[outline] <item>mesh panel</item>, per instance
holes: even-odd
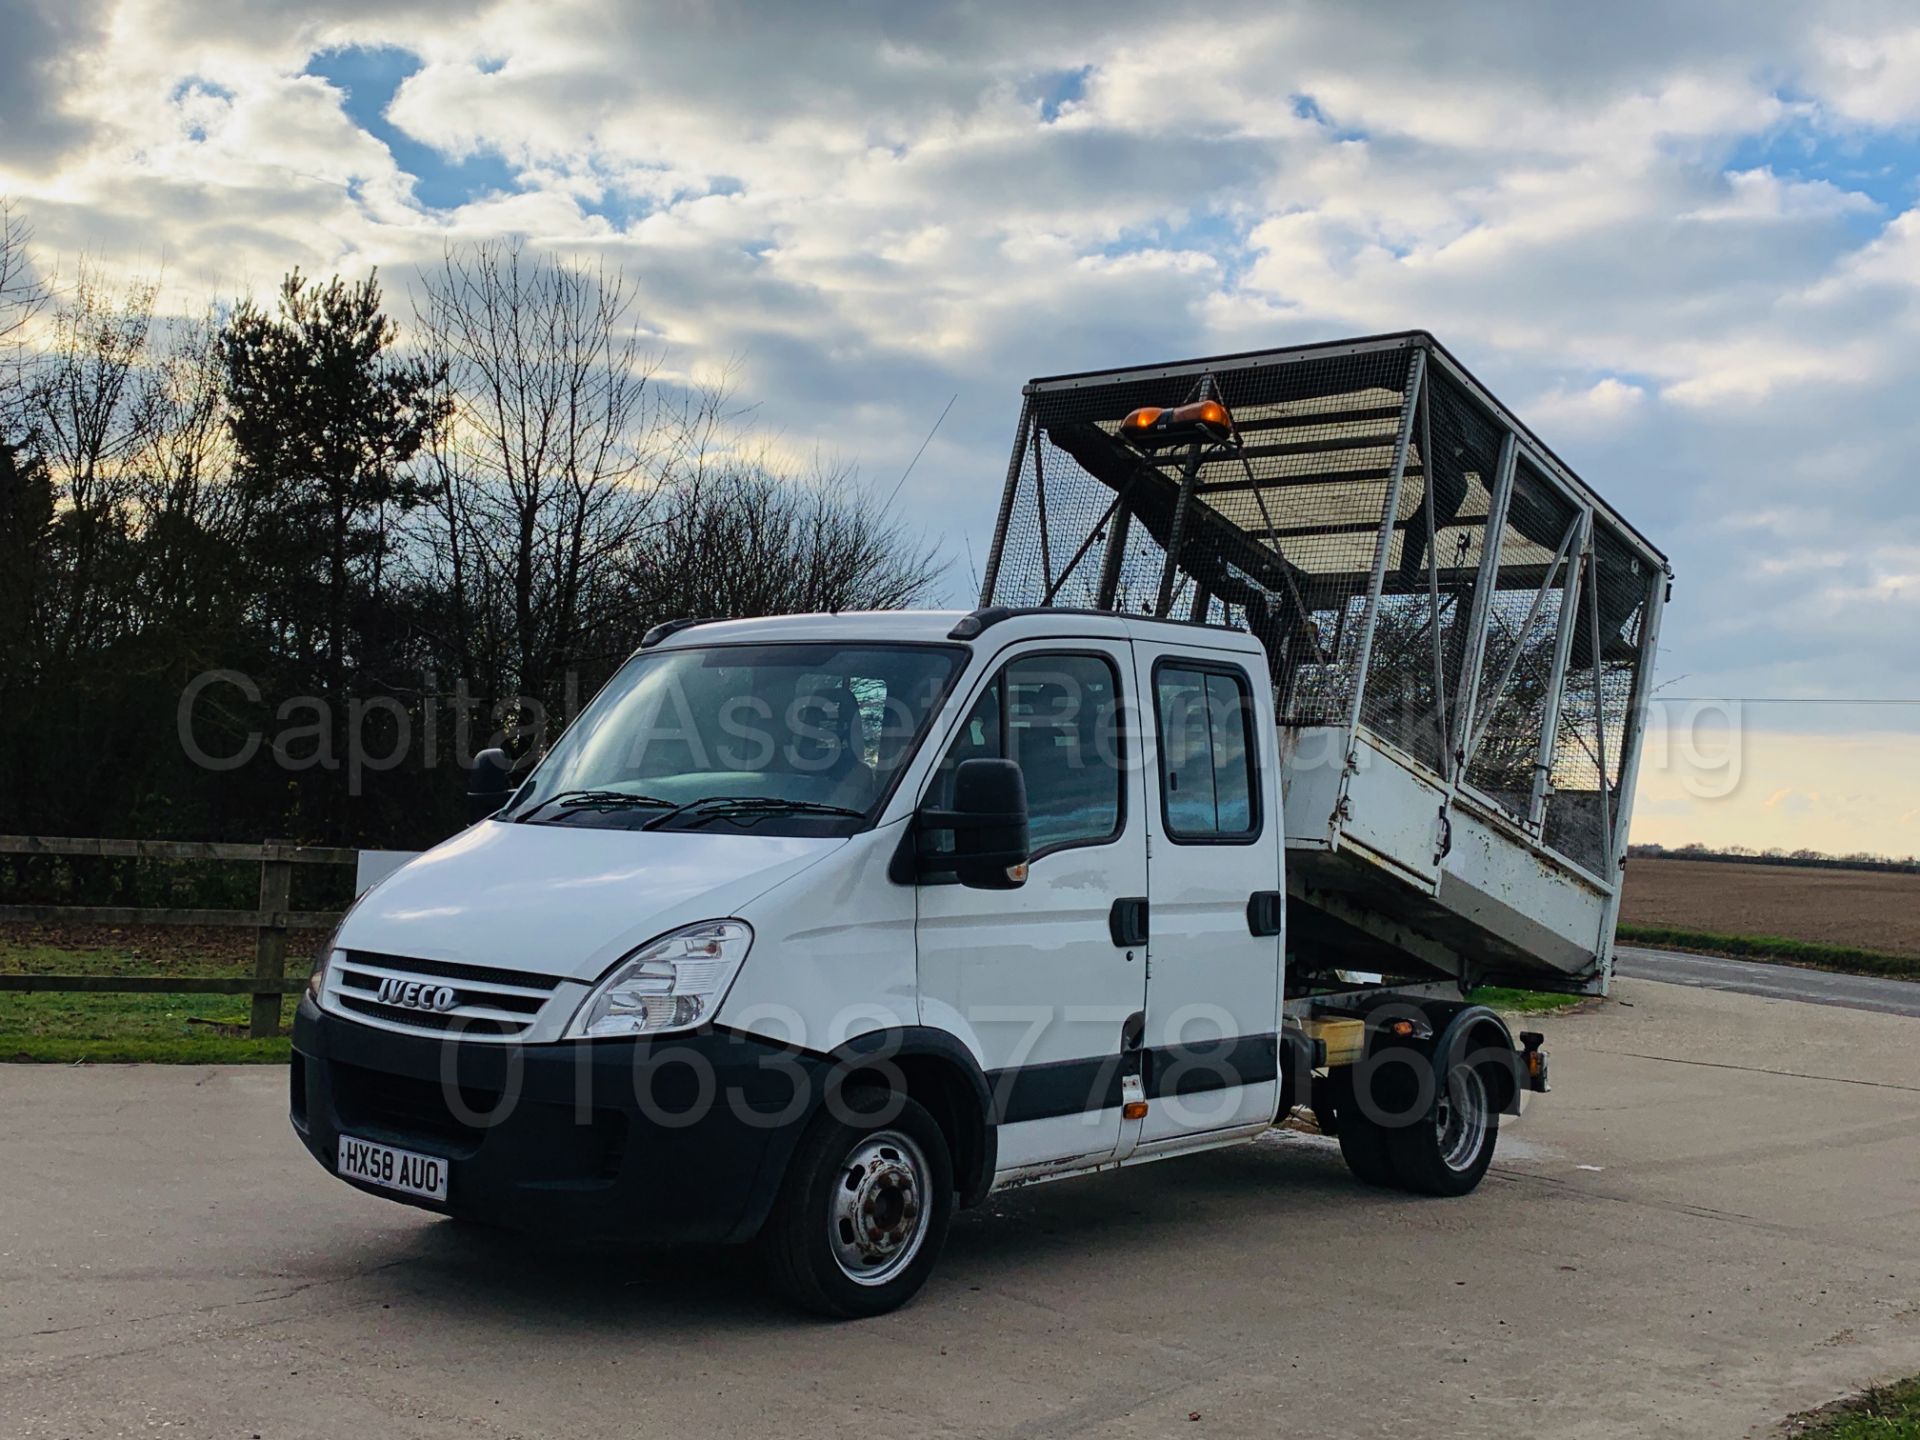
[[[1649,578],[1645,567],[1614,529],[1602,522],[1596,526],[1591,563],[1587,567],[1559,715],[1552,768],[1552,786],[1544,818],[1543,840],[1557,851],[1598,873],[1606,857],[1606,824],[1618,811],[1626,725],[1639,666]]]
[[[1444,373],[1430,373],[1396,517],[1361,713],[1363,724],[1444,774],[1452,769],[1450,733],[1469,636],[1469,624],[1503,433]]]
[[[1477,743],[1471,746],[1465,771],[1467,780],[1519,820],[1529,818],[1532,790],[1551,685],[1556,645],[1579,513],[1573,504],[1525,461],[1518,462],[1506,519],[1502,528],[1495,584],[1487,609],[1487,630],[1473,724]]]
[[[1027,452],[1019,471],[993,599],[1000,604],[1078,606],[1151,614],[1158,602],[1180,487],[1192,465],[1194,493],[1168,615],[1226,624],[1258,634],[1270,655],[1282,723],[1341,723],[1351,704],[1371,577],[1404,410],[1410,350],[1395,349],[1284,362],[1225,362],[1210,372],[1096,383],[1033,395]],[[1239,447],[1182,446],[1141,455],[1118,438],[1120,421],[1136,407],[1174,407],[1209,393],[1226,402],[1241,440]],[[1423,482],[1409,463],[1412,486]]]

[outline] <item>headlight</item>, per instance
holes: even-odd
[[[315,954],[307,985],[307,994],[318,1006],[323,991],[326,977],[334,950],[335,942],[344,920],[331,929]]]
[[[753,931],[739,920],[714,920],[689,926],[655,939],[625,958],[589,995],[569,1023],[564,1039],[652,1035],[693,1028],[712,1018],[751,946]]]

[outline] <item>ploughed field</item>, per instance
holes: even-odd
[[[1620,920],[1624,925],[1665,927],[1730,936],[1767,936],[1920,957],[1920,874],[1634,857],[1627,862]]]

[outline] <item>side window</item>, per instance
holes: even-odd
[[[1029,804],[1033,854],[1070,845],[1104,842],[1115,837],[1121,828],[1120,701],[1116,670],[1105,658],[1083,655],[1035,655],[1010,661],[983,691],[938,768],[927,797],[936,808],[951,805],[953,774],[964,759],[1011,758],[1022,766]],[[950,849],[951,836],[935,835],[923,842]]]
[[[1248,839],[1258,832],[1254,800],[1252,692],[1243,673],[1163,664],[1154,673],[1163,814],[1171,838],[1196,841]]]
[[[1001,715],[1001,677],[997,676],[982,693],[938,766],[927,793],[927,803],[933,808],[944,809],[952,806],[954,773],[961,762],[976,758],[1002,758],[1004,754]],[[921,836],[922,851],[938,853],[953,849],[951,833],[935,832]]]
[[[1119,696],[1114,668],[1104,659],[1086,655],[1040,655],[1013,660],[1003,672],[1008,756],[1021,765],[1028,795],[1033,852],[1112,839],[1120,829],[1122,776],[1119,761]]]

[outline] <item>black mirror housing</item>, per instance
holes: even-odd
[[[512,759],[504,749],[492,748],[478,752],[469,771],[467,797],[469,823],[476,823],[496,813],[506,801],[513,787],[511,781]]]
[[[963,761],[955,772],[952,811],[922,810],[918,822],[922,831],[951,831],[955,837],[952,855],[939,857],[942,868],[950,868],[962,884],[974,888],[1003,890],[1019,888],[1025,881],[1024,869],[1031,855],[1029,814],[1023,774],[1016,761],[980,758]]]

